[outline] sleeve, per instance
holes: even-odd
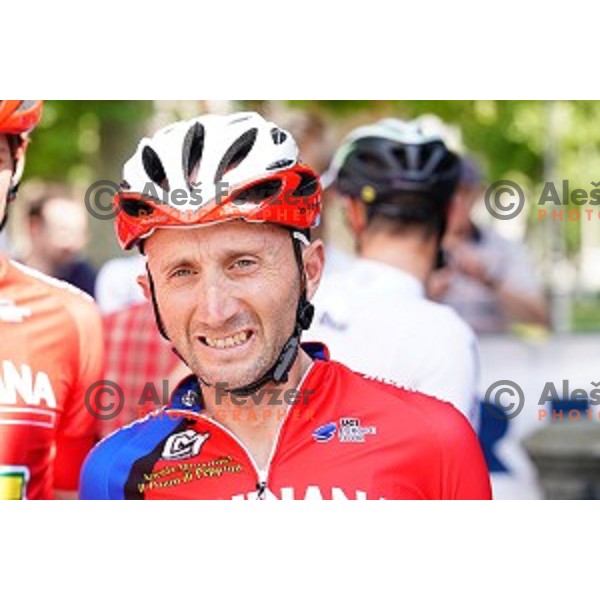
[[[439,425],[435,430],[440,446],[441,459],[440,482],[440,499],[465,500],[492,500],[491,484],[488,470],[478,438],[464,417],[450,406],[446,405],[446,418],[439,421]]]
[[[103,439],[89,454],[84,461],[81,471],[79,486],[79,500],[98,500],[111,499],[109,491],[109,476],[112,466],[112,459],[115,455],[118,449],[118,438],[116,436]]]
[[[104,363],[104,351],[101,319],[95,304],[87,298],[74,298],[69,307],[75,323],[77,334],[77,350],[74,354],[74,360],[78,362],[71,367],[76,375],[69,396],[66,400],[57,435],[55,465],[55,489],[72,491],[77,489],[80,470],[84,460],[96,441],[96,420],[86,407],[86,393],[92,384],[102,378]]]
[[[479,374],[479,347],[476,337],[470,327],[449,309],[443,308],[453,318],[436,328],[436,342],[431,344],[431,352],[428,357],[424,372],[419,381],[414,382],[414,388],[451,403],[468,419],[474,429],[478,427],[479,417],[479,405],[477,397]]]

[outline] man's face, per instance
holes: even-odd
[[[13,159],[8,140],[5,134],[0,134],[0,224],[4,222],[7,209],[7,205],[8,193],[10,189],[11,180],[13,173]]]
[[[75,202],[60,198],[53,198],[44,205],[42,212],[42,219],[32,223],[30,230],[32,244],[34,244],[37,250],[45,255],[48,260],[57,267],[73,261],[85,246],[87,239],[87,223],[86,214],[83,208]]]
[[[282,347],[293,332],[300,291],[300,277],[289,232],[280,227],[236,221],[195,229],[160,229],[147,240],[145,247],[161,316],[170,339],[192,369],[202,380],[213,385],[219,383],[231,389],[251,383],[264,374],[276,360]],[[315,292],[322,268],[322,245],[317,241],[304,255],[310,263],[308,292],[309,298]],[[147,289],[147,281],[141,284]]]

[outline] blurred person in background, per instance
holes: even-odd
[[[83,460],[94,444],[96,424],[84,401],[86,392],[101,376],[103,365],[101,321],[92,298],[73,287],[0,255],[0,499],[31,499],[76,498],[79,474]],[[42,101],[0,100],[0,228],[5,225],[23,170],[28,134],[41,119]]]
[[[330,160],[330,147],[326,122],[318,113],[291,109],[278,116],[278,123],[293,136],[297,143],[300,155],[305,163],[311,165],[319,173],[324,171]]]
[[[323,187],[323,210],[319,223],[314,232],[314,237],[324,239],[326,256],[325,269],[325,274],[332,274],[343,270],[351,264],[354,257],[335,245],[329,238],[329,229],[326,224],[327,216],[331,208],[331,204],[339,200],[335,191],[330,185],[331,179],[330,175],[326,170],[330,162],[333,149],[328,130],[325,120],[317,113],[298,110],[289,110],[278,116],[278,121],[285,130],[289,131],[296,141],[299,149],[299,154],[304,162],[311,165],[321,176]]]
[[[425,283],[439,261],[441,240],[445,230],[448,205],[459,178],[460,158],[448,149],[438,135],[424,134],[418,125],[394,119],[387,119],[352,131],[336,153],[329,173],[339,191],[346,196],[348,221],[356,240],[359,258],[347,269],[324,279],[315,299],[316,316],[308,335],[327,344],[333,358],[371,376],[389,379],[399,384],[453,403],[476,426],[478,417],[476,395],[478,355],[474,333],[452,310],[425,298]]]
[[[51,195],[46,195],[36,200],[30,205],[27,213],[30,242],[30,252],[22,262],[27,265],[41,272],[67,282],[93,296],[96,278],[96,269],[81,256],[88,239],[88,226],[87,215],[82,205],[70,198]]]
[[[170,391],[185,377],[190,374],[189,370],[172,351],[170,343],[162,337],[156,326],[154,311],[151,302],[145,299],[140,303],[136,303],[112,312],[103,318],[105,341],[106,366],[103,379],[115,382],[119,385],[123,395],[123,406],[114,417],[105,419],[99,421],[98,438],[102,439],[114,431],[165,405],[169,398]]]
[[[523,245],[505,238],[490,228],[476,225],[472,218],[473,208],[483,196],[485,191],[479,166],[473,159],[465,158],[462,163],[460,184],[451,202],[446,236],[443,241],[447,265],[433,274],[429,280],[428,291],[431,298],[442,302],[454,308],[478,334],[506,333],[511,323],[520,322],[545,326],[549,325],[549,313],[546,300],[527,248]]]
[[[147,301],[137,283],[137,277],[145,272],[145,262],[142,256],[138,255],[114,258],[106,262],[100,269],[96,280],[95,297],[102,313],[106,315]]]

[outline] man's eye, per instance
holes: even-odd
[[[184,277],[189,275],[192,274],[192,270],[188,268],[179,268],[174,271],[170,274],[169,278],[173,278]]]
[[[253,260],[249,259],[240,259],[234,262],[233,266],[236,268],[242,269],[246,269],[251,267],[255,265],[257,263]]]

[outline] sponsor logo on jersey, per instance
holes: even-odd
[[[0,500],[18,500],[27,498],[27,484],[30,479],[30,469],[26,466],[18,465],[20,466],[0,466]]]
[[[0,299],[0,321],[12,323],[21,323],[25,317],[31,316],[32,312],[30,308],[26,308],[18,307],[12,300],[6,299]]]
[[[318,442],[327,442],[333,439],[337,429],[337,425],[333,422],[322,425],[315,430],[312,435],[314,439]]]
[[[346,417],[339,420],[340,425],[338,433],[339,441],[341,442],[360,443],[364,443],[367,435],[376,435],[376,427],[371,426],[367,427],[362,427],[358,418],[350,418]]]
[[[193,430],[186,430],[172,435],[167,439],[163,448],[162,459],[169,460],[178,460],[191,458],[200,454],[202,446],[210,436],[209,432],[201,434]]]
[[[244,467],[230,456],[223,456],[210,461],[199,463],[191,462],[171,463],[157,471],[149,473],[142,473],[143,482],[137,485],[139,493],[145,493],[157,489],[183,485],[195,482],[202,479],[212,479],[221,477],[224,475],[241,473]]]
[[[369,499],[367,493],[361,490],[345,491],[338,487],[322,488],[316,485],[309,485],[303,494],[299,492],[294,487],[283,487],[277,495],[267,487],[252,492],[233,495],[230,499],[237,500],[321,500],[325,499],[340,500],[365,500]]]
[[[11,361],[3,360],[0,364],[0,423],[14,425],[31,425],[49,428],[55,426],[57,402],[48,374],[42,371],[32,372],[31,366],[23,365],[18,369]]]

